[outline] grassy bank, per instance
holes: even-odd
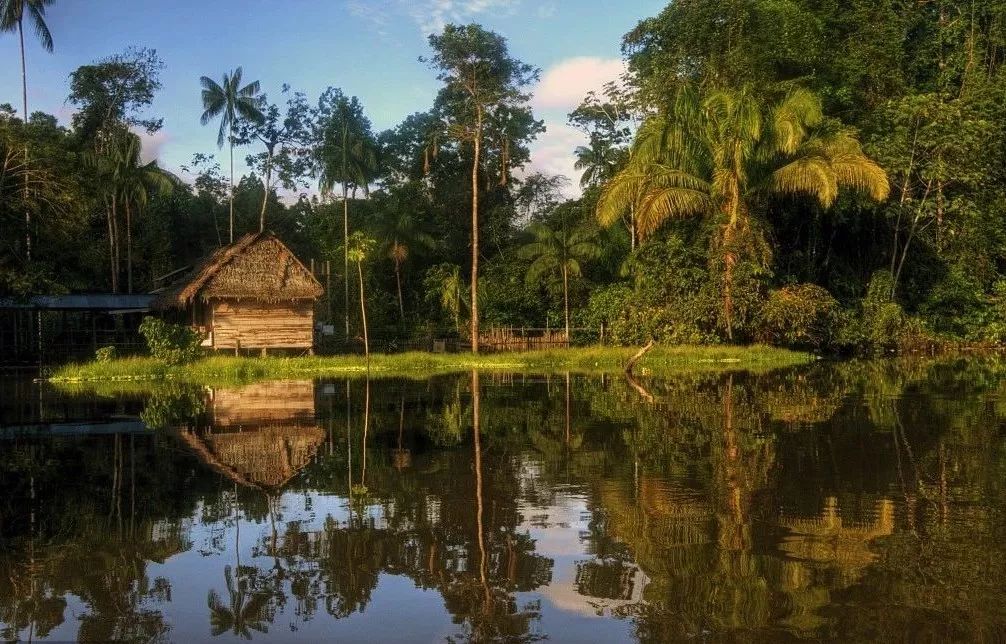
[[[303,357],[291,358],[256,358],[213,356],[182,366],[169,366],[151,358],[126,358],[109,361],[67,365],[57,369],[49,379],[55,382],[173,380],[203,384],[232,382],[241,383],[261,380],[322,377],[365,377],[369,371],[366,361],[360,356]],[[371,356],[369,374],[375,377],[422,377],[432,374],[466,371],[473,369],[484,371],[547,373],[561,371],[590,372],[618,372],[636,350],[631,348],[594,347],[559,350],[476,355],[456,354],[409,353]],[[761,370],[797,365],[814,360],[809,354],[762,346],[740,347],[725,346],[721,347],[657,347],[647,354],[636,368],[637,372],[655,374],[699,370],[746,369]]]

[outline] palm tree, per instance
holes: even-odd
[[[762,107],[750,90],[712,90],[701,96],[689,88],[680,92],[670,113],[647,119],[636,136],[627,165],[603,189],[597,208],[598,219],[604,226],[614,223],[628,210],[633,208],[640,236],[652,235],[666,220],[703,215],[716,218],[719,227],[715,242],[723,267],[723,311],[727,337],[732,340],[732,272],[742,252],[768,263],[769,251],[763,237],[753,227],[756,205],[778,195],[804,195],[814,198],[825,208],[832,206],[841,188],[853,188],[880,202],[890,194],[885,171],[865,155],[852,131],[824,119],[820,98],[808,90],[795,89],[777,103]]]
[[[242,87],[242,68],[238,67],[231,72],[223,74],[222,85],[205,76],[201,77],[203,113],[200,119],[202,125],[219,116],[220,124],[217,142],[218,147],[222,148],[226,139],[229,144],[230,156],[230,195],[229,202],[230,218],[230,243],[234,242],[234,162],[233,151],[235,139],[235,128],[240,119],[261,123],[265,118],[263,113],[264,97],[259,96],[260,86],[258,81],[254,81]]]
[[[522,257],[532,260],[525,277],[528,285],[539,284],[542,279],[558,273],[562,278],[565,331],[567,343],[570,336],[569,307],[569,281],[571,277],[578,277],[582,274],[581,263],[597,257],[600,253],[600,247],[596,240],[595,231],[583,228],[568,233],[564,227],[558,231],[542,223],[535,223],[530,226],[530,230],[534,237],[534,241],[522,247],[518,252]]]
[[[376,168],[376,156],[373,143],[367,133],[359,130],[359,125],[353,117],[352,102],[340,101],[335,108],[341,125],[336,137],[326,138],[319,152],[321,168],[319,186],[323,193],[330,193],[337,183],[341,184],[342,192],[344,245],[344,291],[345,335],[349,337],[349,209],[348,196],[350,184],[363,187],[366,195],[369,189],[370,180]]]
[[[609,142],[594,138],[588,146],[578,146],[575,150],[576,160],[574,164],[574,170],[583,171],[580,181],[581,188],[585,188],[602,185],[614,175],[624,155],[624,150],[613,146]]]
[[[359,231],[355,231],[349,239],[348,252],[348,258],[357,265],[359,285],[361,317],[365,355],[369,365],[369,342],[362,268],[363,263],[371,253],[375,242]]]
[[[461,333],[461,314],[462,306],[465,302],[465,289],[459,266],[453,264],[445,263],[430,268],[424,279],[424,285],[427,301],[435,306],[439,305],[442,311],[450,316],[454,320],[456,332]]]
[[[396,281],[397,299],[401,323],[405,321],[401,274],[403,266],[414,248],[433,248],[434,240],[430,235],[419,229],[419,219],[416,215],[417,200],[421,198],[415,191],[400,188],[393,191],[382,210],[381,235],[385,243],[386,255],[393,263]]]
[[[225,565],[225,582],[228,595],[228,604],[224,603],[218,593],[214,589],[209,592],[207,601],[210,612],[211,633],[214,637],[228,632],[246,639],[252,639],[252,630],[267,634],[269,594],[261,592],[248,592],[245,582],[239,579],[235,582],[230,565]]]
[[[127,293],[133,293],[132,230],[132,214],[134,206],[139,214],[145,209],[151,193],[161,193],[169,191],[174,183],[171,176],[159,167],[155,161],[144,164],[140,160],[141,145],[139,137],[129,133],[112,154],[113,174],[113,183],[118,202],[122,204],[125,212],[125,219],[127,243]]]
[[[26,16],[30,21],[42,46],[47,52],[52,53],[54,46],[52,36],[45,21],[45,7],[53,4],[54,0],[0,0],[0,32],[17,32],[19,39],[22,79],[23,116],[25,125],[28,125],[28,111],[26,61],[24,39],[24,21]],[[31,260],[31,217],[30,212],[26,206],[25,213],[25,229],[26,259]],[[25,174],[25,197],[27,202],[28,186],[28,175]]]

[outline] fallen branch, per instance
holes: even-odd
[[[642,359],[644,355],[652,349],[654,345],[654,341],[650,340],[647,344],[629,359],[625,367],[625,374],[631,375],[636,364]]]

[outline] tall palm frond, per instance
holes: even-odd
[[[25,17],[27,16],[43,49],[51,53],[54,48],[54,42],[50,31],[45,21],[45,8],[53,4],[55,0],[0,0],[0,31],[5,32],[18,31],[23,25]]]
[[[702,95],[688,87],[678,94],[670,112],[652,117],[642,124],[631,149],[628,164],[603,187],[595,214],[602,225],[609,226],[633,208],[641,236],[652,235],[667,220],[696,216],[711,216],[722,224],[713,245],[722,255],[724,271],[723,297],[727,336],[731,337],[731,274],[740,253],[758,249],[757,261],[768,262],[767,244],[753,238],[758,233],[752,208],[774,195],[808,196],[827,208],[833,204],[843,188],[858,191],[879,202],[887,198],[890,189],[887,178],[881,167],[865,155],[853,132],[825,120],[820,99],[809,90],[795,89],[774,104],[762,105],[750,90],[711,90]]]

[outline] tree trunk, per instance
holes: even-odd
[[[133,294],[133,279],[132,256],[131,212],[130,204],[127,198],[123,204],[125,209],[126,219],[127,253],[127,293]]]
[[[117,207],[117,199],[114,195],[112,198],[112,219],[111,224],[112,228],[113,250],[113,293],[118,293],[120,273],[121,273],[121,259],[118,224]]]
[[[478,172],[480,163],[481,149],[482,125],[483,116],[481,106],[477,107],[476,128],[474,138],[474,151],[471,181],[472,189],[472,243],[471,300],[471,315],[470,328],[472,352],[477,354],[479,350],[479,323],[478,302],[477,298],[478,290],[479,229],[478,212],[479,200]]]
[[[229,243],[233,244],[234,240],[234,169],[233,150],[234,144],[233,137],[233,124],[230,128],[229,139],[230,169],[229,211]]]
[[[397,293],[397,298],[401,322],[404,324],[405,320],[403,298],[400,273],[400,262],[396,259],[394,262]],[[396,245],[397,247],[397,240]]]
[[[260,212],[260,226],[259,231],[263,232],[265,228],[265,221],[267,204],[269,195],[271,182],[272,162],[273,151],[270,147],[268,151],[268,156],[266,164],[266,168],[263,199]]]
[[[106,211],[108,230],[110,269],[111,284],[113,293],[117,293],[117,281],[115,257],[115,245],[113,219],[114,213],[111,202],[106,199]]]
[[[568,267],[564,264],[562,268],[563,282],[564,315],[566,344],[568,349],[570,343],[570,331],[569,314],[568,291]]]
[[[346,147],[348,143],[348,125],[344,122],[343,126],[342,149],[342,186],[344,237],[344,296],[345,328],[345,337],[349,339],[349,279],[348,274],[349,268],[348,245],[348,190],[346,173],[347,171],[347,152]]]
[[[29,186],[28,155],[29,151],[26,144],[25,151],[25,160],[26,170],[24,176],[24,198],[25,202],[24,206],[25,232],[25,252],[26,260],[30,261],[32,248],[31,223],[31,216],[28,204]],[[18,19],[18,28],[22,73],[22,87],[23,109],[24,124],[26,129],[28,124],[28,113],[26,67],[26,63],[23,30],[23,19]]]
[[[636,249],[637,235],[636,228],[635,209],[633,203],[630,207],[630,219],[629,223],[630,243],[630,250],[634,251]]]
[[[362,263],[358,262],[358,271],[360,295],[360,300],[361,316],[365,354],[369,365],[369,342],[365,303],[364,286],[362,271]]]
[[[477,539],[480,555],[480,562],[479,567],[480,575],[487,601],[489,596],[487,566],[487,554],[484,539],[483,512],[483,491],[482,462],[480,432],[480,394],[479,373],[474,369],[471,373],[472,401],[474,462],[476,490],[476,519]]]

